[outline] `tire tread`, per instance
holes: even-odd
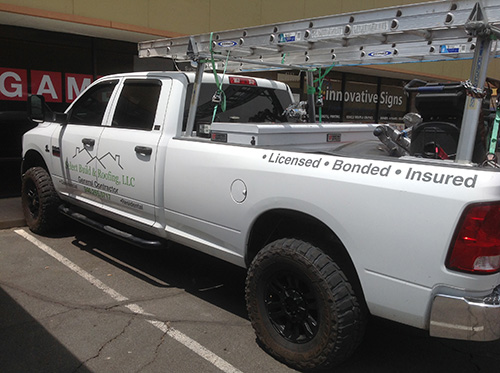
[[[261,250],[254,259],[249,269],[246,284],[246,294],[247,306],[250,318],[258,339],[272,356],[294,368],[308,370],[333,366],[345,361],[354,351],[361,341],[364,333],[365,315],[347,278],[335,262],[325,253],[321,249],[301,240],[285,238],[273,242]],[[329,333],[328,341],[314,358],[303,360],[298,355],[294,360],[292,352],[285,357],[278,352],[274,342],[262,327],[262,317],[259,313],[258,300],[254,294],[256,287],[254,283],[258,278],[263,267],[277,258],[286,258],[299,261],[308,270],[316,274],[323,279],[322,286],[326,286],[331,296],[327,303],[330,311],[337,316],[337,329]]]
[[[45,234],[53,231],[60,225],[60,219],[58,211],[58,207],[60,204],[60,200],[54,187],[50,176],[44,168],[40,167],[34,167],[27,170],[23,176],[21,193],[24,216],[31,231],[38,234]],[[26,184],[32,181],[38,193],[39,205],[38,216],[33,216],[28,206]]]

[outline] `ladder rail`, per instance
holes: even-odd
[[[182,37],[149,41],[139,43],[139,57],[165,57],[187,62],[191,58],[186,54],[191,38],[196,41],[201,58],[208,58],[213,53],[221,55],[226,59],[228,52],[234,63],[227,67],[227,72],[248,71],[255,69],[262,69],[263,63],[282,64],[285,69],[292,65],[303,70],[325,66],[366,65],[385,63],[399,63],[421,61],[449,60],[451,58],[472,58],[475,45],[473,40],[467,32],[467,27],[479,27],[483,24],[472,26],[469,17],[478,0],[456,0],[414,4],[352,13],[327,16],[295,21]],[[500,2],[496,0],[481,0],[483,12],[488,15],[489,27],[495,30],[500,22]],[[419,44],[419,53],[408,53]],[[443,46],[456,47],[443,49]]]
[[[496,49],[497,41],[500,36],[500,0],[450,0],[415,4],[287,22],[191,36],[156,40],[138,43],[139,57],[166,57],[176,60],[197,62],[197,74],[195,88],[192,96],[186,135],[192,137],[198,97],[205,63],[220,61],[225,64],[224,71],[235,72],[271,69],[294,69],[306,71],[309,86],[313,86],[312,71],[317,68],[331,66],[388,64],[397,63],[452,60],[474,58],[469,81],[474,87],[483,88],[490,56],[497,57]],[[461,132],[457,149],[456,162],[466,164],[471,162],[481,106],[481,98],[468,96],[464,110]],[[314,93],[309,93],[310,120],[314,121]]]

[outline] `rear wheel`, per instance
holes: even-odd
[[[29,169],[23,176],[22,181],[22,187],[21,194],[23,211],[28,227],[35,233],[42,234],[55,230],[59,225],[61,218],[58,213],[58,208],[60,200],[56,192],[49,174],[43,167],[34,167]]]
[[[364,331],[365,315],[347,279],[339,267],[320,249],[306,242],[293,239],[282,239],[269,244],[257,254],[249,269],[246,284],[246,298],[249,315],[258,339],[269,353],[281,361],[296,369],[307,370],[326,367],[340,363],[350,356],[361,340]]]

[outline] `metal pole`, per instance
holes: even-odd
[[[308,111],[309,123],[315,123],[315,107],[314,86],[314,78],[313,71],[309,69],[306,73],[307,87],[307,92],[308,96],[307,100],[308,106]]]
[[[473,155],[479,118],[482,107],[482,98],[475,98],[469,95],[466,99],[460,137],[457,149],[456,162],[464,164],[470,163]],[[473,86],[481,89],[484,87],[490,55],[492,39],[488,36],[479,36],[477,40],[475,52],[471,71],[470,80]]]
[[[194,127],[199,100],[202,84],[202,79],[204,71],[205,63],[198,59],[197,64],[197,68],[196,75],[191,98],[190,103],[190,107],[188,115],[186,130],[186,136],[191,138]]]
[[[485,83],[488,65],[491,52],[492,39],[491,33],[495,34],[484,13],[481,3],[477,2],[474,7],[465,25],[467,32],[471,35],[476,35],[476,46],[474,52],[474,57],[471,70],[470,82],[474,88],[483,89]],[[456,162],[464,164],[471,163],[473,155],[476,138],[479,117],[482,109],[482,97],[476,98],[469,94],[466,99],[460,134],[459,142],[457,147]]]

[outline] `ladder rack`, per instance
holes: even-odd
[[[204,59],[211,60],[228,61],[227,72],[235,72],[270,69],[296,69],[305,70],[329,66],[366,65],[462,59],[472,59],[475,47],[474,37],[481,32],[499,35],[500,13],[500,0],[455,0],[415,4],[273,24],[198,35],[148,41],[139,43],[139,57],[165,57],[180,61]],[[482,4],[479,11],[476,4]]]
[[[216,68],[216,61],[221,61],[225,71],[236,72],[276,69],[296,69],[305,71],[309,88],[314,86],[313,70],[323,67],[357,65],[391,64],[395,63],[473,59],[469,85],[480,90],[484,85],[490,56],[496,57],[496,46],[500,33],[500,0],[447,0],[392,7],[309,19],[191,36],[156,40],[138,43],[139,57],[164,57],[179,61],[194,61],[197,70],[187,123],[186,136],[192,136],[205,64],[209,62]],[[471,163],[482,99],[471,95],[466,100],[455,162],[466,164]],[[308,90],[308,108],[310,121],[314,123],[314,90]]]

